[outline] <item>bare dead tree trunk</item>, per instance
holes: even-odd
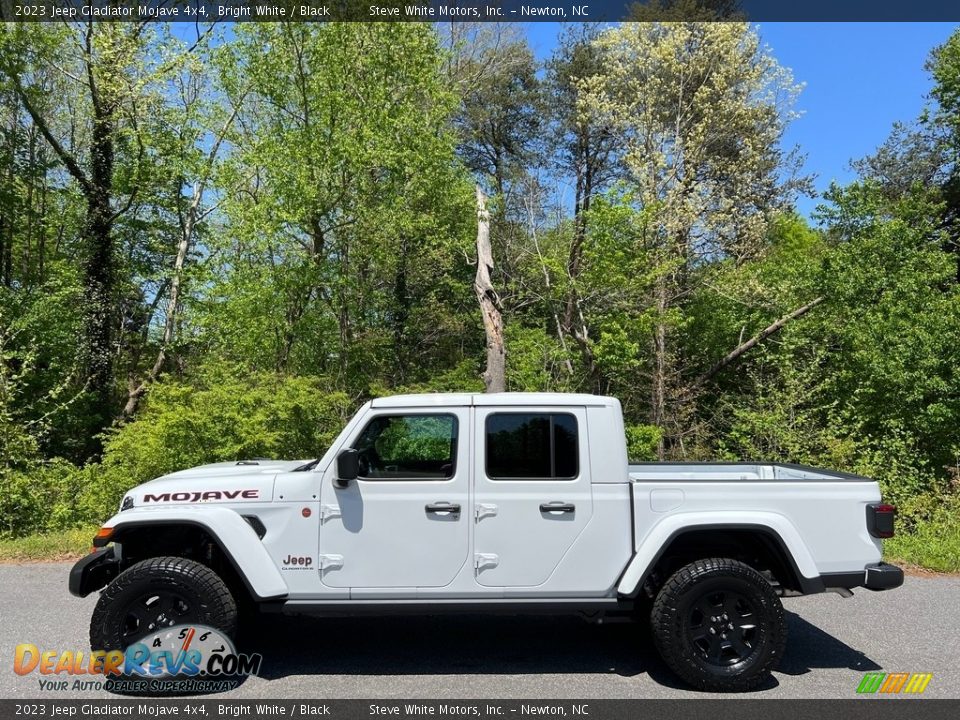
[[[486,207],[486,198],[479,185],[476,189],[478,226],[477,237],[477,268],[474,287],[483,318],[486,341],[486,368],[483,374],[486,393],[505,392],[505,353],[502,317],[499,298],[493,288],[491,274],[494,265],[490,240],[490,221],[489,212]]]

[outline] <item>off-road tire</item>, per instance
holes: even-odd
[[[701,690],[719,692],[741,692],[755,689],[764,684],[783,655],[787,633],[784,611],[779,598],[768,581],[750,566],[732,559],[712,558],[696,561],[679,569],[666,582],[657,595],[651,613],[651,625],[655,646],[668,666],[686,683]]]
[[[125,650],[123,629],[128,607],[138,599],[154,591],[175,593],[185,598],[191,604],[192,612],[188,621],[217,629],[232,639],[235,634],[237,621],[237,605],[225,583],[212,569],[194,561],[177,557],[157,557],[138,562],[123,572],[108,585],[101,594],[92,616],[90,626],[90,643],[93,650]]]

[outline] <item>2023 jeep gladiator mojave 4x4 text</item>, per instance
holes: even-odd
[[[707,690],[746,690],[762,684],[785,650],[786,628],[780,597],[862,587],[880,591],[902,585],[903,571],[881,561],[881,539],[893,535],[894,508],[882,502],[877,484],[867,478],[795,465],[755,463],[628,464],[621,408],[616,399],[588,394],[433,394],[387,397],[365,403],[322,457],[311,462],[251,460],[213,464],[173,473],[132,489],[93,541],[99,549],[77,563],[70,574],[69,591],[81,597],[103,588],[89,629],[92,647],[99,650],[122,649],[167,625],[199,622],[230,635],[236,631],[238,603],[290,614],[328,615],[454,611],[528,613],[576,612],[591,618],[649,615],[656,646],[669,666],[690,685]]]

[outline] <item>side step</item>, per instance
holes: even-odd
[[[494,598],[467,600],[458,599],[352,600],[292,600],[276,603],[266,603],[261,607],[264,611],[292,615],[331,616],[384,615],[482,614],[533,615],[577,614],[592,615],[610,612],[631,613],[635,602],[631,599],[606,598],[602,599],[580,598],[554,598],[550,599],[528,598]]]

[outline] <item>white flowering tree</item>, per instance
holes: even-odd
[[[625,149],[623,157],[625,184],[621,191],[634,210],[631,243],[647,264],[650,352],[648,366],[650,394],[650,422],[666,431],[658,449],[662,457],[670,440],[678,437],[694,374],[678,354],[674,335],[684,322],[684,305],[705,275],[702,269],[718,262],[742,263],[762,253],[769,217],[786,204],[799,181],[792,178],[796,157],[781,149],[781,139],[799,88],[747,23],[625,23],[597,39],[604,56],[603,71],[582,81],[581,101],[585,112],[594,114],[616,133]]]

